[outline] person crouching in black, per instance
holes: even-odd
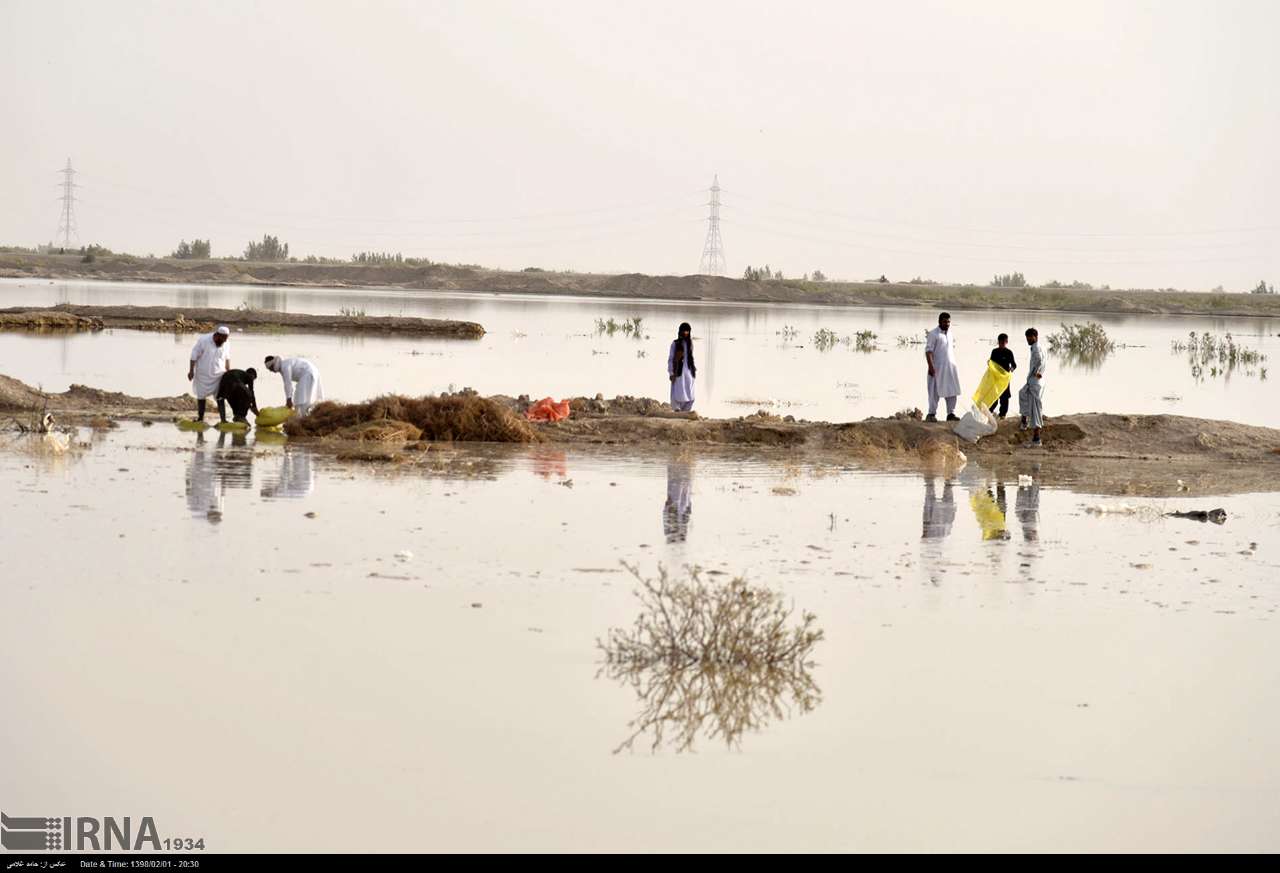
[[[225,405],[230,404],[235,421],[247,422],[247,412],[252,410],[256,416],[259,410],[256,401],[253,384],[257,374],[256,368],[249,368],[245,370],[231,369],[222,376],[216,396],[219,411],[222,421],[226,422]]]

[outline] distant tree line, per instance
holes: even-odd
[[[209,259],[211,255],[211,240],[201,240],[197,238],[188,244],[183,238],[170,257],[178,259]]]
[[[1273,294],[1277,293],[1274,283],[1269,286],[1264,280],[1259,283],[1257,287],[1253,288],[1250,293],[1255,294]]]
[[[993,276],[992,287],[1020,288],[1027,287],[1027,282],[1023,274],[1019,272]]]
[[[396,265],[419,266],[431,266],[432,262],[428,259],[424,258],[405,257],[399,252],[378,252],[366,251],[351,255],[351,263],[363,265]]]
[[[289,248],[288,243],[281,244],[277,237],[264,234],[261,243],[250,241],[247,246],[244,253],[245,260],[252,261],[284,261],[289,259]]]
[[[760,268],[746,267],[743,276],[743,280],[754,281],[775,281],[785,279],[780,270],[774,271],[767,265]]]

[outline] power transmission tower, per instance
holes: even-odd
[[[79,243],[78,231],[74,211],[75,198],[73,189],[79,186],[73,181],[76,171],[72,168],[71,159],[68,158],[65,168],[59,171],[64,177],[61,187],[63,191],[61,199],[62,206],[58,228],[55,238],[62,237],[62,248],[72,248],[72,236]]]
[[[708,229],[700,265],[699,273],[704,275],[723,276],[726,271],[726,263],[720,229],[720,187],[718,183],[718,175],[715,175],[710,191]]]

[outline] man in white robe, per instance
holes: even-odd
[[[196,421],[203,421],[208,397],[217,395],[222,376],[230,367],[229,351],[226,345],[229,339],[230,329],[224,325],[218,327],[212,334],[200,336],[191,351],[189,369],[187,379],[192,382],[193,392],[197,400],[197,412]],[[225,414],[221,418],[225,422]]]
[[[324,400],[320,375],[315,365],[303,358],[285,358],[274,356],[267,356],[264,363],[268,370],[281,374],[283,382],[287,407],[295,410],[297,415],[304,416],[308,414],[312,406]]]
[[[1030,357],[1026,382],[1019,393],[1020,430],[1031,429],[1034,435],[1028,446],[1037,447],[1042,445],[1041,434],[1043,423],[1043,377],[1045,369],[1045,362],[1041,348],[1038,344],[1038,331],[1034,328],[1028,328],[1025,333],[1030,350]]]
[[[938,326],[927,334],[925,353],[928,370],[928,408],[925,421],[935,421],[939,398],[946,398],[947,421],[959,421],[955,413],[957,398],[960,393],[958,372],[954,359],[954,337],[949,333],[950,313],[944,312],[939,315]]]

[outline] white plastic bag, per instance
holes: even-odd
[[[977,443],[981,437],[988,436],[995,433],[998,428],[998,421],[990,411],[975,404],[971,404],[970,409],[954,426],[953,431],[961,438],[973,443]]]

